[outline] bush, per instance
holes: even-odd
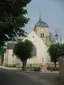
[[[41,68],[40,67],[36,67],[35,69],[34,67],[34,71],[39,71],[37,72],[41,71]]]
[[[47,70],[52,71],[58,71],[60,69],[58,68],[55,69],[55,67],[49,66],[48,65]]]

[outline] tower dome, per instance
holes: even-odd
[[[41,16],[40,16],[39,20],[36,24],[35,27],[45,27],[49,28],[48,24],[47,23],[42,21]]]

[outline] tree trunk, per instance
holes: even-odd
[[[56,62],[54,62],[55,68],[55,72],[56,70]]]
[[[2,55],[2,64],[3,66],[4,56],[4,55]]]
[[[23,71],[26,71],[26,62],[28,61],[23,61]]]

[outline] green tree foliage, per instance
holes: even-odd
[[[33,57],[31,56],[32,52],[33,46],[32,42],[28,40],[23,40],[25,41],[18,42],[15,46],[13,51],[16,56],[23,62],[23,70],[26,70],[26,65],[27,59]]]
[[[58,44],[53,44],[49,47],[48,51],[51,57],[51,61],[54,62],[55,66],[55,70],[56,68],[56,62],[57,62],[59,57],[63,55],[64,55],[64,44],[62,44],[56,43]]]
[[[25,8],[27,5],[31,0],[0,0],[0,45],[1,45],[5,42],[3,41],[10,40],[13,38],[14,40],[17,35],[21,36],[19,35],[25,36],[25,33],[23,29],[20,28],[24,27],[27,22],[28,22],[29,18],[26,18],[25,16],[27,13],[27,9]]]
[[[0,48],[0,55],[2,60],[2,64],[3,64],[4,56],[4,52],[7,50],[5,48],[1,47]]]

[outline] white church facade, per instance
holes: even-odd
[[[38,22],[36,24],[32,32],[31,32],[27,35],[26,39],[30,40],[32,42],[34,46],[33,53],[32,51],[33,55],[32,53],[33,57],[32,58],[27,60],[27,65],[28,65],[32,64],[33,66],[36,65],[48,65],[46,64],[50,63],[50,57],[48,51],[48,49],[51,44],[51,42],[49,38],[49,33],[48,29],[49,27],[47,23],[42,21],[41,17],[40,17]],[[6,66],[6,65],[10,66],[17,65],[22,66],[22,62],[14,55],[13,54],[13,48],[15,44],[16,43],[8,43],[6,51],[4,54],[4,60],[3,65]]]

